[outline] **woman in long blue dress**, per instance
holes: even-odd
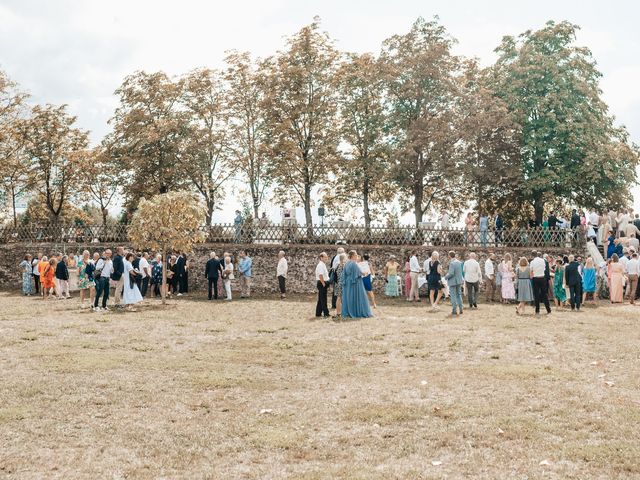
[[[358,255],[356,251],[352,249],[349,253],[347,262],[344,267],[341,284],[342,286],[342,317],[359,318],[371,317],[372,315],[369,303],[363,283],[361,271],[358,265]]]
[[[22,273],[22,290],[24,295],[29,296],[33,295],[32,276],[33,269],[32,266],[32,259],[31,255],[26,255],[23,260],[19,265],[21,269]]]
[[[585,267],[583,269],[583,296],[582,303],[585,304],[590,295],[591,303],[595,305],[596,287],[596,271],[593,259],[592,257],[588,257],[586,261]]]

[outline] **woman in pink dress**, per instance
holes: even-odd
[[[624,277],[624,266],[619,261],[618,255],[614,253],[611,258],[608,269],[608,275],[610,291],[610,297],[611,303],[623,303],[623,295],[624,287],[623,283]]]
[[[405,272],[404,284],[405,288],[405,295],[408,301],[409,300],[410,300],[411,282],[410,272],[411,272],[409,259],[407,259],[404,270]]]
[[[514,282],[514,271],[512,265],[512,259],[511,255],[506,253],[499,267],[499,270],[502,278],[501,291],[503,303],[508,303],[516,298]]]

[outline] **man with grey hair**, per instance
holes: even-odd
[[[536,252],[536,257],[530,262],[530,274],[532,279],[532,283],[535,302],[535,312],[538,316],[540,312],[540,305],[542,302],[545,306],[548,315],[551,311],[548,296],[548,290],[549,286],[546,274],[547,265],[541,252]]]
[[[477,309],[477,297],[481,276],[481,271],[480,266],[476,258],[476,253],[470,252],[468,260],[464,261],[463,269],[463,273],[468,296],[469,307]]]
[[[286,280],[288,269],[288,263],[284,251],[280,251],[278,254],[277,273],[276,271],[277,276],[279,289],[280,293],[280,298],[282,299],[286,298]]]
[[[214,299],[218,300],[218,280],[224,270],[223,267],[222,261],[217,257],[216,252],[212,251],[210,254],[210,258],[207,262],[205,268],[205,277],[208,281],[208,300],[212,300],[212,293]]]

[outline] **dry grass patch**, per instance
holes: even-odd
[[[172,301],[165,309],[153,301],[134,312],[94,313],[80,310],[78,301],[45,302],[0,293],[0,439],[0,477],[11,479],[69,478],[416,479],[445,478],[636,478],[640,477],[640,418],[639,307],[600,305],[581,314],[557,313],[550,318],[516,317],[511,307],[484,306],[455,320],[402,301],[381,300],[375,319],[345,322],[310,319],[314,306],[312,298],[231,302]]]

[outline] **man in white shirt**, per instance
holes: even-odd
[[[482,277],[480,266],[476,258],[476,253],[471,252],[468,259],[464,263],[463,268],[463,272],[467,293],[468,295],[469,307],[477,309],[477,297],[481,275]]]
[[[627,267],[627,265],[630,260],[630,254],[628,248],[623,248],[623,255],[619,258],[619,262],[623,265],[624,269],[624,272],[626,273],[628,272]]]
[[[626,232],[626,228],[629,223],[631,222],[631,218],[628,214],[626,210],[622,210],[619,215],[617,220],[619,237],[620,236],[625,236]]]
[[[530,271],[534,293],[535,305],[535,312],[538,316],[540,312],[540,303],[544,303],[547,313],[550,314],[551,312],[548,296],[548,283],[546,277],[546,272],[547,264],[545,261],[541,252],[537,252],[535,257],[530,264]]]
[[[640,272],[640,263],[638,260],[638,255],[634,250],[630,259],[627,264],[627,273],[628,277],[627,290],[627,295],[629,298],[631,304],[635,304],[635,300],[638,283],[638,280]]]
[[[37,256],[32,260],[32,273],[34,281],[35,291],[36,295],[38,295],[40,290],[40,279],[39,264],[43,256],[40,251]]]
[[[411,288],[409,294],[408,301],[415,301],[420,302],[419,293],[419,287],[418,280],[420,269],[420,267],[416,252],[413,252],[410,258],[410,270]]]
[[[329,311],[327,305],[327,294],[329,277],[329,273],[326,264],[328,260],[328,255],[324,252],[319,255],[319,260],[315,272],[315,276],[317,284],[318,294],[318,298],[316,308],[316,317],[324,316],[329,317]]]
[[[101,294],[103,296],[102,305],[102,310],[108,310],[107,303],[109,297],[110,281],[110,277],[113,270],[113,265],[111,257],[112,253],[110,249],[107,249],[101,258],[97,261],[94,275],[94,279],[96,283],[96,290],[94,302],[94,310],[99,312],[100,308],[98,305]]]
[[[484,269],[485,286],[486,300],[488,302],[494,302],[495,293],[496,289],[495,266],[495,253],[490,254],[485,262]]]
[[[283,250],[278,253],[277,276],[281,299],[286,298],[286,280],[288,269],[288,263]]]
[[[149,254],[144,251],[139,261],[139,268],[141,279],[141,286],[140,290],[143,297],[145,298],[148,287],[150,279],[151,274],[150,265],[148,261]]]
[[[630,222],[626,225],[624,233],[626,237],[630,238],[631,237],[636,237],[636,238],[640,237],[640,231],[634,223]]]

